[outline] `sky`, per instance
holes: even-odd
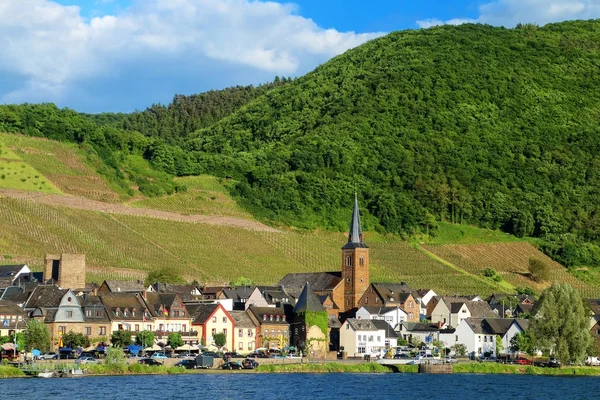
[[[511,28],[519,22],[542,24],[567,20],[600,18],[600,0],[298,0],[294,1],[236,0],[0,0],[0,104],[51,102],[83,112],[129,112],[143,109],[157,103],[168,104],[175,94],[190,94],[237,85],[258,84],[272,80],[276,76],[301,76],[333,57],[367,41],[397,30],[422,29],[441,24],[482,23]]]

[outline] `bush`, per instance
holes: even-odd
[[[532,279],[537,282],[542,282],[547,281],[550,277],[550,270],[548,266],[545,262],[535,258],[529,258],[529,271]]]

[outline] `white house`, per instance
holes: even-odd
[[[372,320],[361,320],[354,318],[348,318],[340,328],[340,346],[351,356],[358,356],[382,354],[386,349],[385,342],[386,333],[384,329],[380,329]]]
[[[510,346],[510,341],[513,336],[524,331],[528,326],[528,320],[516,319],[490,318],[486,319],[482,318],[468,318],[461,321],[456,330],[457,342],[465,345],[468,354],[474,356],[483,356],[485,352],[497,357],[496,351],[496,336],[501,337],[503,349],[500,353],[507,353]]]
[[[419,302],[420,308],[420,313],[423,318],[427,317],[426,316],[427,310],[427,306],[430,300],[437,295],[433,290],[429,289],[421,289],[416,291],[419,297],[418,297],[417,301]]]
[[[462,320],[469,318],[492,318],[497,315],[490,307],[488,303],[481,301],[471,301],[457,298],[445,297],[439,300],[431,312],[431,322],[436,323],[440,322],[444,325],[455,327],[459,326]]]
[[[362,306],[356,313],[355,318],[361,320],[382,320],[388,323],[391,327],[395,328],[401,321],[407,321],[408,314],[403,310],[399,307],[388,307],[366,306]]]

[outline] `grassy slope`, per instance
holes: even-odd
[[[120,196],[96,173],[90,162],[101,162],[97,160],[86,161],[86,156],[76,145],[21,135],[0,133],[0,142],[28,164],[39,171],[45,176],[64,193],[80,196],[96,200],[113,202],[118,201]],[[23,185],[16,189],[32,190]]]

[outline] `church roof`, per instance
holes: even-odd
[[[308,273],[290,273],[283,277],[277,285],[285,288],[290,287],[303,287],[308,281],[313,291],[321,291],[332,290],[341,282],[342,278],[341,271],[336,271],[334,272]]]
[[[324,312],[326,311],[319,299],[315,294],[310,288],[310,284],[307,282],[304,287],[302,292],[295,305],[293,311],[295,313],[318,312]]]
[[[368,247],[363,243],[362,230],[357,196],[355,195],[355,199],[353,212],[350,226],[348,242],[347,244],[343,246],[343,249],[362,248],[366,248]]]

